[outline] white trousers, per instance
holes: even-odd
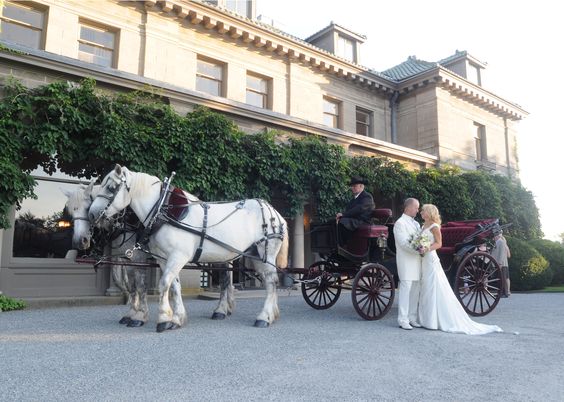
[[[418,309],[420,290],[420,281],[416,281],[400,280],[398,304],[398,323],[418,322]]]

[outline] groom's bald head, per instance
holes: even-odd
[[[416,216],[419,209],[420,204],[418,200],[414,198],[407,198],[404,202],[404,213],[409,216],[414,217]]]

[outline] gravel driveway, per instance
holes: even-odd
[[[156,303],[151,304],[151,322],[140,328],[127,328],[116,323],[126,310],[125,306],[68,307],[0,313],[0,401],[85,401],[148,400],[171,401],[267,400],[278,401],[446,400],[467,401],[480,399],[489,401],[560,400],[564,399],[564,294],[517,294],[502,300],[494,312],[477,321],[499,325],[507,332],[476,337],[418,329],[403,331],[396,326],[396,307],[381,321],[368,322],[358,318],[346,293],[331,310],[317,311],[307,306],[297,291],[292,296],[280,297],[281,319],[268,329],[258,329],[251,326],[263,302],[262,298],[238,299],[235,314],[224,321],[209,320],[216,301],[185,299],[190,321],[185,328],[160,334],[155,332]]]

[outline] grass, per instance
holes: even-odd
[[[551,293],[554,292],[564,292],[564,284],[560,284],[562,285],[550,286],[545,288],[541,290],[538,291],[540,292],[547,292]]]

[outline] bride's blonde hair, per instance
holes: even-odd
[[[440,225],[441,223],[441,218],[438,209],[435,205],[431,204],[424,204],[421,209],[421,212],[425,212],[428,214],[429,218],[432,222],[437,224]]]

